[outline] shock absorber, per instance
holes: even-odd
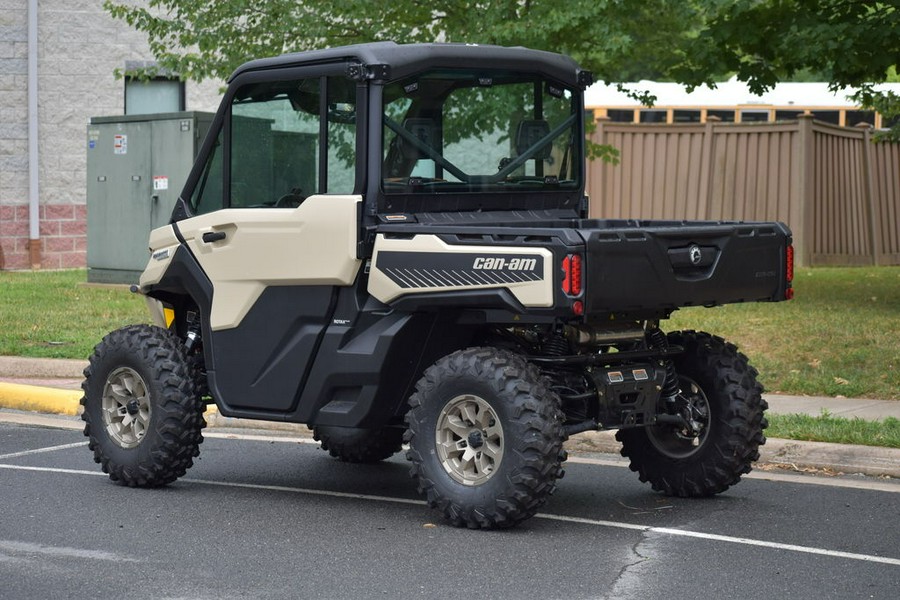
[[[670,359],[666,359],[662,361],[665,370],[665,378],[661,395],[666,404],[666,409],[669,414],[675,414],[676,406],[676,399],[681,390],[679,385],[678,378],[673,361]],[[654,327],[648,330],[648,339],[651,346],[663,350],[669,349],[668,341],[664,333],[658,327]]]
[[[555,331],[545,337],[541,345],[541,349],[544,354],[548,356],[563,356],[571,354],[571,347],[568,340],[559,331]]]
[[[189,311],[186,316],[187,328],[186,338],[184,343],[187,351],[191,353],[196,345],[200,340],[200,320],[195,312]]]

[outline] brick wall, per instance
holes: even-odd
[[[102,8],[100,0],[67,0],[63,2],[39,2],[38,96],[39,100],[39,163],[41,268],[85,267],[86,262],[86,126],[91,116],[124,115],[124,82],[114,78],[114,70],[125,66],[125,61],[152,60],[143,34],[132,30],[125,23],[111,19]],[[28,250],[27,30],[27,0],[0,0],[0,269],[30,269]],[[187,110],[216,110],[220,82],[207,82],[201,85],[189,83],[186,88]]]
[[[87,242],[86,237],[86,206],[82,204],[46,204],[40,206],[40,229],[41,267],[47,269],[71,268],[84,267]],[[0,247],[2,251],[0,258],[0,268],[7,270],[30,269],[28,205],[0,205]]]

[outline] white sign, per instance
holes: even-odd
[[[127,154],[127,135],[121,134],[115,134],[114,137],[114,154],[118,155],[122,155]]]
[[[168,189],[168,176],[153,176],[153,188],[155,191],[164,190]]]

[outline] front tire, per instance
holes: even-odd
[[[735,346],[707,333],[686,331],[669,334],[669,344],[684,347],[684,353],[675,357],[674,362],[682,390],[696,419],[704,425],[698,434],[692,435],[671,425],[660,425],[619,430],[615,437],[623,443],[621,454],[630,459],[630,470],[638,472],[641,482],[649,482],[654,490],[679,497],[703,497],[720,493],[739,482],[741,475],[750,472],[753,462],[759,458],[758,448],[766,442],[762,431],[769,425],[763,415],[768,404],[761,398],[762,386],[756,381],[757,372]]]
[[[168,330],[148,325],[133,325],[111,332],[96,347],[85,372],[82,420],[86,421],[84,431],[96,461],[113,482],[133,487],[157,487],[173,482],[191,467],[203,440],[201,430],[206,425],[203,416],[204,406],[191,362],[180,340]]]
[[[409,450],[407,456],[412,463],[411,473],[429,506],[438,509],[453,526],[475,528],[508,528],[534,515],[556,488],[556,480],[564,475],[561,464],[567,456],[561,447],[565,438],[558,398],[543,382],[537,369],[513,352],[489,347],[461,350],[439,360],[426,371],[410,401],[410,410],[407,416]]]

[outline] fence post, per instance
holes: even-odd
[[[813,196],[815,188],[815,151],[813,125],[814,116],[807,112],[798,116],[798,164],[800,173],[799,188],[799,196],[801,220],[800,224],[793,224],[795,253],[798,266],[813,266],[812,251],[815,233],[814,229],[816,205],[816,200]]]
[[[585,161],[589,173],[585,183],[590,185],[588,189],[589,194],[588,205],[589,209],[588,218],[596,218],[605,211],[598,210],[602,208],[602,203],[609,200],[605,196],[606,177],[608,164],[602,158],[593,160]],[[596,111],[592,111],[594,131],[591,136],[593,142],[602,145],[606,145],[606,133],[604,129],[604,124],[611,121],[610,117],[603,115],[598,116]]]
[[[872,254],[872,263],[877,267],[880,263],[881,239],[878,223],[876,201],[874,191],[874,187],[871,144],[871,127],[868,123],[862,122],[855,126],[863,130],[863,150],[862,154],[863,168],[863,188],[865,197],[870,236],[870,246]]]
[[[705,124],[703,141],[701,153],[701,170],[699,180],[700,184],[699,191],[699,200],[703,202],[703,211],[698,205],[698,213],[696,218],[703,219],[710,219],[713,190],[713,181],[715,173],[714,163],[715,161],[715,130],[716,124],[722,120],[718,117],[714,116],[707,116]]]
[[[611,121],[610,117],[604,115],[602,116],[595,116],[594,121],[596,129],[595,133],[595,137],[598,143],[605,144],[605,137],[604,124]]]

